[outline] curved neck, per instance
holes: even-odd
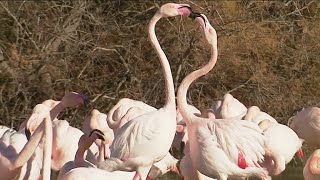
[[[75,156],[75,160],[74,160],[76,167],[81,167],[84,161],[85,161],[85,157],[84,156],[86,150],[88,150],[84,148],[80,146],[79,146],[76,152]]]
[[[65,108],[61,102],[61,100],[58,104],[53,107],[50,111],[50,116],[53,121],[55,118],[57,118],[57,117],[63,110]]]
[[[218,52],[217,48],[217,44],[214,44],[211,48],[211,56],[210,61],[206,65],[199,69],[194,71],[185,77],[180,85],[178,89],[177,98],[178,107],[181,114],[185,120],[187,124],[188,124],[192,123],[192,119],[197,119],[197,115],[196,117],[191,111],[188,111],[187,95],[187,91],[192,82],[193,82],[200,77],[208,73],[214,66],[217,60]]]
[[[164,75],[165,83],[166,91],[165,89],[166,97],[166,101],[164,107],[165,108],[175,109],[176,108],[175,99],[174,85],[171,71],[169,62],[163,50],[162,50],[158,40],[157,39],[155,32],[155,26],[158,21],[163,17],[161,15],[158,11],[153,17],[150,22],[149,25],[149,31],[148,29],[149,34],[149,38],[154,48],[155,49],[160,60]]]

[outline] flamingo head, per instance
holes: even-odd
[[[104,136],[104,133],[101,131],[97,129],[95,129],[90,132],[89,136],[85,134],[80,137],[78,144],[78,146],[84,149],[89,149],[89,148],[93,143],[94,142],[98,139],[103,140],[101,141],[105,141],[106,140]]]
[[[168,3],[161,6],[158,12],[164,17],[171,17],[180,15],[185,16],[190,16],[188,15],[192,14],[192,8],[191,10],[190,6],[191,5],[185,4]]]
[[[86,96],[79,94],[75,92],[70,92],[66,94],[64,94],[66,95],[62,98],[61,103],[64,107],[68,107],[81,106],[85,106],[86,108],[87,104],[88,106],[89,100]]]
[[[27,139],[29,139],[31,135],[37,128],[41,123],[45,117],[50,116],[50,108],[45,105],[41,104],[37,104],[33,109],[31,116],[29,118],[26,123],[25,134],[26,132]]]
[[[53,108],[54,107],[58,104],[60,103],[60,101],[56,101],[51,99],[47,100],[46,100],[41,103],[42,104],[43,104],[49,107],[49,108]]]
[[[208,20],[208,18],[203,14],[193,13],[194,18],[200,25],[200,30],[201,28],[204,32],[205,37],[208,43],[213,46],[217,44],[217,34],[215,29],[213,28]]]

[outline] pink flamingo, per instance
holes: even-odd
[[[217,37],[215,29],[210,24],[205,15],[201,15],[195,19],[197,20],[204,31],[205,37],[208,42],[211,46],[211,53],[212,55],[209,63],[200,69],[193,72],[186,77],[179,86],[177,100],[179,110],[187,124],[188,134],[188,140],[190,147],[190,156],[192,161],[192,165],[201,173],[211,178],[226,179],[228,176],[231,177],[241,178],[249,176],[254,176],[265,177],[266,173],[262,168],[250,167],[243,169],[239,168],[236,164],[238,160],[238,154],[240,151],[244,156],[249,165],[255,165],[258,161],[263,159],[264,152],[263,145],[264,139],[261,131],[257,125],[244,121],[228,121],[216,119],[209,119],[195,116],[193,113],[188,111],[188,106],[186,98],[187,90],[191,83],[198,78],[208,73],[212,69],[216,62],[217,58]],[[232,163],[228,157],[237,157],[237,158],[232,159]]]
[[[43,104],[50,108],[50,115],[52,120],[56,120],[57,116],[66,108],[69,107],[82,106],[87,104],[88,103],[88,99],[84,96],[75,92],[70,92],[65,94],[61,101],[47,100],[42,103]],[[33,113],[29,118],[29,119],[21,123],[19,130],[19,131],[26,127],[28,128],[31,134],[32,134],[34,130],[38,127],[42,120],[41,118],[37,117],[37,113]]]
[[[82,126],[82,131],[86,134],[90,133],[92,130],[97,129],[101,130],[105,135],[107,137],[108,141],[96,141],[95,143],[99,149],[99,153],[95,153],[95,160],[89,160],[92,162],[96,161],[95,164],[99,161],[103,161],[108,158],[110,157],[110,151],[109,147],[111,144],[114,138],[114,134],[113,130],[109,127],[106,121],[107,115],[103,113],[102,113],[96,109],[93,109],[90,114],[91,115],[87,116]]]
[[[278,175],[285,170],[285,166],[291,161],[296,152],[298,156],[302,161],[303,157],[303,154],[301,149],[302,143],[297,135],[293,130],[286,126],[281,124],[272,122],[269,120],[264,120],[259,123],[259,126],[262,130],[265,137],[265,160],[261,164],[262,167],[266,167],[270,175]]]
[[[80,139],[79,140],[79,147],[75,156],[75,157],[74,161],[69,161],[71,162],[66,163],[60,171],[58,176],[58,180],[67,180],[76,179],[78,180],[85,179],[132,179],[134,175],[134,172],[109,172],[99,169],[97,169],[95,165],[84,159],[85,151],[87,151],[91,145],[99,139],[99,140],[106,141],[105,136],[102,131],[96,129],[87,134],[82,135]]]
[[[304,179],[307,180],[319,180],[320,178],[320,149],[316,149],[310,156],[305,165],[303,171]]]
[[[139,177],[142,179],[146,179],[148,173],[152,165],[153,164],[165,157],[169,150],[176,130],[176,110],[174,85],[169,63],[155,35],[155,24],[163,17],[171,17],[179,15],[189,16],[190,12],[190,5],[167,3],[158,10],[149,23],[149,37],[153,46],[156,50],[163,68],[165,78],[166,90],[166,102],[163,108],[144,114],[133,119],[120,128],[115,138],[111,147],[111,158],[104,162],[99,164],[98,167],[110,171],[120,170],[131,171],[136,171],[135,180]]]
[[[320,134],[320,108],[318,107],[309,107],[303,109],[299,112],[293,117],[289,119],[288,123],[289,127],[293,129],[301,139],[305,140],[309,145],[319,147],[320,145],[320,138],[319,140]]]
[[[217,119],[234,119],[238,120],[242,119],[242,117],[246,115],[247,111],[247,109],[240,101],[235,98],[229,93],[226,93],[222,99],[217,101],[212,105],[212,109]]]
[[[51,168],[56,171],[60,169],[66,162],[73,160],[76,152],[78,148],[77,140],[83,135],[82,131],[69,125],[69,123],[65,120],[59,120],[56,118],[61,111],[66,107],[70,107],[82,105],[86,104],[86,98],[78,93],[73,92],[65,94],[61,101],[56,101],[50,100],[44,101],[45,106],[36,106],[33,111],[32,115],[30,117],[26,122],[26,127],[33,129],[37,127],[41,122],[43,118],[43,112],[45,108],[50,108],[50,115],[53,120],[52,125],[53,136],[52,145]],[[98,146],[92,146],[87,156],[90,161],[95,159],[93,154],[98,151]],[[20,131],[24,131],[22,126]]]
[[[40,169],[37,165],[36,159],[32,157],[36,151],[42,137],[45,138],[44,153],[43,161],[42,166],[43,173],[42,178],[48,180],[50,179],[50,166],[52,143],[52,126],[51,121],[48,108],[47,111],[41,112],[44,114],[45,118],[44,122],[40,124],[33,134],[28,142],[24,135],[11,129],[9,129],[5,132],[1,138],[0,145],[1,145],[0,152],[0,170],[1,178],[4,179],[31,178],[35,179],[39,178],[40,173]],[[29,163],[33,167],[27,167]]]

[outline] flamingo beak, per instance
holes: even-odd
[[[31,135],[31,131],[27,128],[25,128],[25,134],[27,138],[28,142],[30,139]]]
[[[88,106],[90,102],[89,98],[86,96],[84,96],[83,99],[84,104],[83,102],[85,108],[88,108]]]
[[[304,154],[302,148],[301,148],[297,151],[297,155],[302,162],[304,159]]]

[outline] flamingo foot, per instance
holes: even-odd
[[[238,155],[238,167],[241,167],[239,168],[244,169],[248,167],[247,163],[244,156],[242,152],[239,152]]]

